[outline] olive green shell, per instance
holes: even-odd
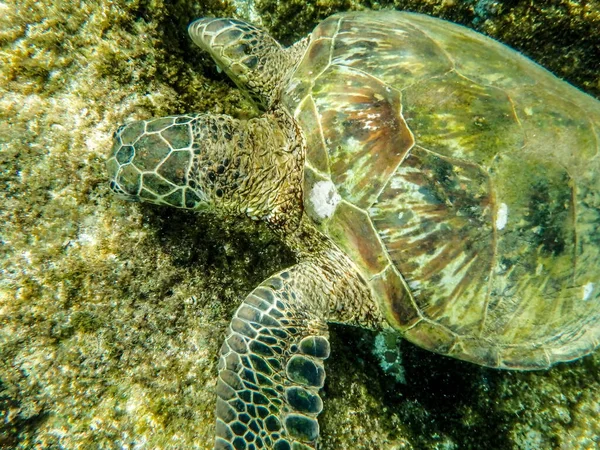
[[[504,45],[458,25],[417,14],[386,11],[346,13],[330,17],[313,30],[309,46],[284,93],[284,102],[300,122],[307,138],[304,190],[306,209],[321,231],[334,240],[352,259],[381,305],[388,321],[414,343],[430,350],[492,367],[530,369],[546,367],[558,361],[572,360],[590,352],[599,344],[600,321],[600,103]]]

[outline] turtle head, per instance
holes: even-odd
[[[114,135],[112,152],[107,162],[111,190],[123,199],[197,210],[209,210],[218,214],[241,214],[256,220],[266,220],[274,223],[294,220],[301,214],[302,138],[297,134],[292,117],[277,109],[276,114],[266,113],[263,117],[242,121],[226,115],[208,114],[191,114],[136,121],[119,127]]]
[[[269,109],[279,97],[282,87],[289,76],[299,57],[298,52],[290,51],[284,48],[265,31],[251,24],[235,19],[201,18],[191,23],[188,29],[191,39],[200,47],[211,55],[220,69],[224,70],[237,86],[249,94],[250,98],[262,109]]]
[[[107,163],[111,190],[121,198],[130,201],[139,201],[197,210],[210,208],[212,193],[203,183],[204,178],[199,169],[199,155],[206,158],[213,152],[211,140],[200,140],[198,135],[210,128],[210,115],[188,115],[186,116],[175,116],[132,122],[118,128],[114,134],[112,151]]]

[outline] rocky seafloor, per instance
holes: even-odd
[[[592,95],[600,98],[600,1],[354,1],[350,0],[158,1],[52,1],[12,0],[0,4],[0,449],[103,449],[120,448],[161,449],[212,448],[217,355],[229,318],[243,296],[269,274],[292,263],[292,256],[267,229],[232,217],[217,221],[210,216],[119,201],[109,193],[104,165],[115,126],[127,120],[194,111],[224,112],[242,117],[253,114],[252,105],[187,38],[186,26],[192,19],[207,15],[253,18],[287,44],[296,40],[327,15],[341,10],[395,8],[424,12],[465,24],[512,45]],[[431,354],[399,341],[402,373],[382,369],[377,333],[340,326],[332,326],[332,356],[326,363],[328,378],[322,394],[326,406],[320,418],[323,449],[594,449],[600,447],[600,353],[545,371],[531,373],[495,371]]]

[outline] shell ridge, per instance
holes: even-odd
[[[342,67],[351,72],[359,73],[380,83],[387,88],[390,92],[394,92],[399,96],[400,102],[400,107],[397,113],[400,119],[407,124],[407,128],[409,132],[413,142],[409,149],[406,152],[404,156],[396,165],[385,183],[382,183],[381,188],[373,195],[374,200],[364,208],[366,210],[374,205],[381,194],[389,184],[393,175],[410,154],[411,150],[415,147],[416,143],[415,136],[410,127],[403,114],[402,92],[380,79],[376,76],[361,69],[345,65],[346,64],[332,64],[331,66]],[[322,132],[322,128],[320,122],[319,123],[320,132]]]
[[[456,64],[454,59],[450,53],[434,39],[433,39],[431,35],[421,27],[410,22],[407,26],[412,28],[419,32],[423,35],[427,37],[442,53],[447,58],[451,65],[451,69],[447,72],[449,72],[456,69]]]
[[[327,147],[325,137],[321,121],[319,117],[319,111],[316,103],[314,98],[313,98],[312,94],[309,94],[304,101],[311,100],[314,111],[317,117],[317,129],[319,138],[323,144],[323,147],[326,151]],[[325,151],[324,153],[328,170],[330,170],[331,165],[330,164],[329,152]],[[328,173],[327,177],[329,178],[330,176]],[[313,83],[314,85],[314,80]]]
[[[305,163],[305,167],[306,166],[312,170],[318,175],[324,178],[329,179],[330,177],[329,173],[326,173],[320,170],[315,167],[310,162],[306,161]]]
[[[312,77],[310,93],[313,90],[316,80],[322,76],[332,65],[333,54],[333,50],[335,46],[335,38],[339,32],[343,18],[344,17],[340,17],[337,22],[336,29],[332,36],[327,38],[324,37],[318,38],[324,40],[331,40],[331,45],[329,51],[328,62],[325,66],[319,73],[318,75]]]

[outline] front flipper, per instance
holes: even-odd
[[[325,377],[323,361],[329,356],[330,350],[326,322],[304,303],[301,292],[294,287],[299,284],[297,266],[270,278],[253,291],[238,309],[229,327],[229,332],[221,349],[219,369],[215,450],[228,449],[245,449],[304,450],[315,449],[319,431],[317,416],[322,411],[322,401],[318,394],[319,389],[323,386]]]

